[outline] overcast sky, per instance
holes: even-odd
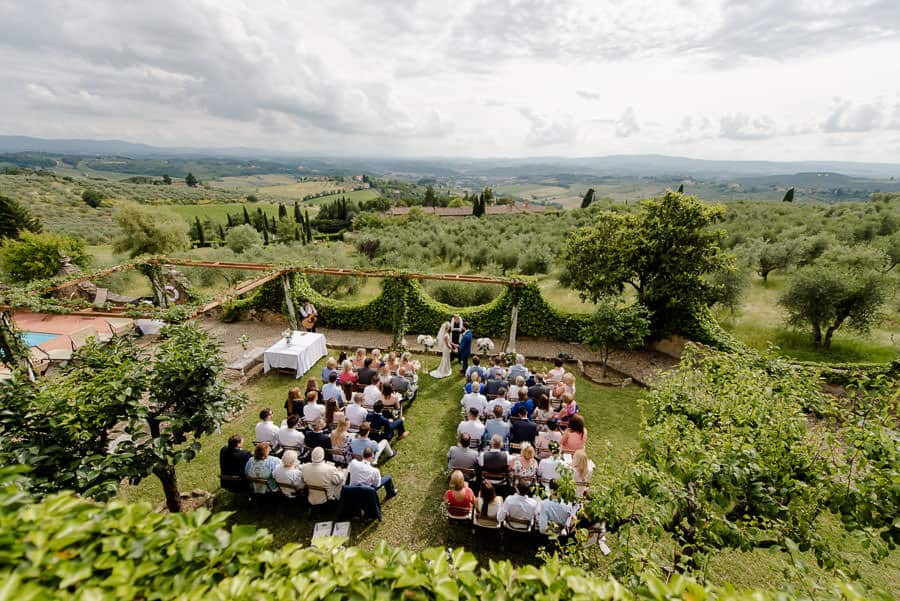
[[[655,153],[710,158],[791,160],[824,159],[900,162],[900,0],[546,0],[380,0],[256,1],[0,0],[0,133],[48,137],[113,138],[164,146],[253,147],[322,154],[393,156],[587,156],[626,153]]]

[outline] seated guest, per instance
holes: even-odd
[[[519,390],[526,390],[526,398],[527,396],[527,389],[525,377],[519,376],[514,379],[514,384],[510,385],[507,391],[507,398],[513,403],[519,401]]]
[[[313,422],[311,431],[306,433],[305,438],[305,446],[310,449],[318,447],[327,449],[331,449],[331,440],[328,434],[323,432],[325,425],[324,418],[319,418]]]
[[[467,380],[472,380],[472,374],[477,373],[480,381],[484,381],[485,377],[485,371],[480,365],[480,358],[477,356],[473,356],[472,360],[472,364],[467,368],[465,376]]]
[[[527,411],[525,407],[521,405],[516,416],[520,419],[511,422],[510,431],[510,443],[522,443],[526,442],[532,445],[534,444],[538,429],[537,425],[527,419]]]
[[[561,445],[563,453],[574,453],[585,448],[587,436],[587,430],[585,426],[584,418],[580,414],[576,414],[571,418],[567,429],[562,436]]]
[[[477,520],[498,523],[497,516],[501,507],[503,502],[503,498],[497,495],[491,482],[485,481],[481,486],[475,508]]]
[[[401,412],[401,395],[395,392],[391,384],[390,383],[386,383],[381,386],[381,400],[384,408],[394,411]]]
[[[543,395],[550,396],[551,392],[550,387],[546,385],[539,381],[537,381],[531,386],[527,388],[527,397],[532,400],[536,401]]]
[[[253,456],[247,462],[245,466],[245,476],[250,479],[253,492],[257,494],[262,494],[275,491],[277,486],[273,477],[275,468],[281,464],[279,460],[269,455],[270,444],[266,442],[262,442],[256,445]],[[253,481],[254,478],[263,481]]]
[[[498,435],[494,435],[490,441],[490,449],[482,453],[479,457],[479,463],[485,472],[498,473],[506,473],[509,468],[509,454],[503,450],[503,439]]]
[[[568,524],[570,517],[575,515],[575,506],[561,501],[556,494],[557,490],[557,483],[553,481],[549,484],[550,492],[550,498],[541,501],[538,516],[538,523],[539,531],[543,534],[547,534],[551,525],[554,525],[554,531],[561,531]]]
[[[518,416],[521,408],[526,409],[526,415],[529,420],[532,419],[532,415],[534,410],[534,401],[527,397],[527,389],[523,388],[519,388],[518,397],[517,401],[511,409],[511,415]]]
[[[549,396],[543,393],[536,401],[537,405],[532,415],[533,419],[536,421],[548,422],[555,419],[555,413],[551,408]]]
[[[383,367],[384,363],[382,359],[382,354],[381,350],[377,348],[373,348],[371,352],[372,365],[371,366],[372,368],[377,370]]]
[[[389,382],[393,392],[399,394],[401,398],[408,398],[408,395],[411,396],[413,385],[411,379],[407,378],[407,372],[406,368],[401,366],[397,369],[396,375],[392,376]]]
[[[460,515],[472,510],[475,502],[474,494],[466,481],[462,472],[458,470],[454,470],[451,475],[450,480],[450,488],[445,494],[445,500],[449,508],[454,515]]]
[[[325,413],[324,417],[326,425],[329,427],[337,423],[338,419],[344,418],[344,413],[338,409],[337,401],[334,399],[329,399],[325,405]]]
[[[368,385],[366,385],[363,391],[364,399],[365,400],[364,405],[368,408],[372,408],[375,402],[381,399],[381,392],[380,379],[378,375],[374,374]]]
[[[575,452],[572,461],[573,476],[576,486],[576,496],[583,497],[587,491],[589,483],[593,475],[595,468],[594,462],[588,459],[587,455],[583,449]]]
[[[483,390],[487,397],[496,397],[500,389],[506,387],[506,382],[503,378],[503,373],[497,370],[494,374],[493,378],[487,379]]]
[[[400,359],[395,351],[390,351],[385,361],[385,365],[388,369],[391,374],[396,374],[400,366]]]
[[[564,374],[566,373],[561,359],[557,358],[553,360],[554,367],[548,371],[544,379],[545,383],[552,385],[561,381]]]
[[[331,373],[339,374],[338,368],[338,364],[334,357],[329,357],[326,362],[326,366],[322,369],[322,382],[324,383],[329,382],[329,377]]]
[[[559,456],[560,445],[554,441],[549,442],[550,456],[543,459],[539,462],[537,473],[540,479],[546,481],[551,481],[559,479],[560,475],[558,469],[562,462]]]
[[[317,447],[311,453],[311,463],[305,465],[303,469],[303,477],[308,489],[308,501],[310,505],[321,505],[330,500],[339,499],[341,491],[345,478],[345,473],[332,463],[324,461],[325,453],[321,447]],[[324,492],[312,489],[312,487],[323,488]]]
[[[345,406],[346,402],[344,395],[343,389],[337,382],[339,374],[335,371],[329,374],[327,382],[329,382],[323,386],[321,397],[324,403],[327,403],[330,399],[335,399],[339,407]]]
[[[382,365],[382,367],[378,369],[377,373],[378,373],[380,381],[382,385],[385,383],[389,383],[392,375],[387,365]]]
[[[485,424],[484,437],[489,439],[495,436],[499,436],[503,444],[508,440],[510,431],[510,424],[503,419],[503,407],[500,405],[494,405],[493,410],[493,418],[487,420]]]
[[[239,434],[235,434],[230,437],[225,447],[221,448],[219,457],[220,465],[220,474],[223,476],[238,476],[245,479],[245,468],[249,459],[253,456],[250,452],[242,448],[243,442],[243,437]],[[246,482],[240,483],[223,481],[223,488],[234,491],[239,491],[244,489]]]
[[[523,355],[517,353],[516,358],[516,363],[510,367],[507,378],[511,382],[515,381],[518,385],[518,378],[521,377],[524,384],[531,376],[530,372],[524,365],[525,359]]]
[[[488,414],[493,414],[494,408],[497,406],[501,406],[503,417],[508,417],[512,404],[508,399],[507,395],[507,391],[505,387],[501,387],[498,392],[497,397],[488,402]]]
[[[493,380],[499,373],[500,379],[505,379],[506,375],[506,370],[501,364],[502,358],[498,355],[492,358],[492,366],[487,370],[486,375],[486,380]]]
[[[308,393],[313,391],[316,392],[316,398],[318,402],[319,398],[318,394],[319,392],[319,386],[317,380],[314,378],[309,378],[306,387],[304,395],[308,397]]]
[[[506,497],[497,515],[497,520],[502,523],[507,517],[511,517],[520,520],[533,524],[540,511],[540,501],[529,496],[530,492],[530,488],[526,483],[519,481],[515,487],[515,494]]]
[[[289,391],[284,405],[287,415],[300,415],[302,412],[303,404],[302,400],[303,396],[299,387],[292,387]]]
[[[476,381],[472,383],[472,391],[462,397],[461,404],[467,412],[473,408],[477,409],[480,415],[484,414],[487,410],[487,405],[488,405],[486,397],[480,393],[480,383]]]
[[[365,358],[363,368],[359,369],[357,373],[358,379],[358,383],[363,386],[367,386],[372,383],[372,379],[377,373],[377,369],[372,367],[373,361],[371,358]]]
[[[392,457],[396,454],[391,447],[388,440],[384,439],[377,442],[369,438],[371,429],[370,422],[364,422],[360,427],[359,432],[355,438],[350,442],[351,453],[356,456],[362,456],[365,449],[371,449],[374,457],[374,463],[378,463],[382,454],[386,452],[388,458]]]
[[[373,434],[373,439],[378,440],[391,440],[395,434],[401,439],[406,438],[409,433],[405,431],[404,418],[392,418],[389,410],[385,410],[381,401],[379,399],[375,404],[372,411],[367,414],[366,419],[371,425]]]
[[[341,371],[339,375],[338,382],[341,386],[358,383],[358,375],[353,371],[353,365],[349,360],[345,360],[341,365]]]
[[[299,415],[290,415],[282,427],[278,430],[277,439],[280,447],[290,447],[296,449],[302,449],[304,445],[304,434],[296,428],[300,422]]]
[[[273,448],[277,447],[278,441],[278,437],[279,427],[274,424],[272,416],[272,409],[266,408],[260,411],[259,416],[261,421],[255,426],[255,443],[266,442]]]
[[[352,438],[348,432],[348,423],[345,417],[341,416],[338,420],[330,436],[331,442],[331,447],[333,451],[332,457],[336,463],[341,463],[345,465],[349,462],[349,457],[351,453],[350,444]],[[344,460],[340,461],[336,454],[342,455]]]
[[[559,432],[557,423],[551,420],[547,424],[547,429],[539,432],[536,438],[535,446],[539,456],[544,457],[548,456],[550,453],[549,449],[550,442],[555,442],[561,447],[562,434]]]
[[[464,393],[472,393],[472,388],[475,383],[482,384],[482,379],[479,373],[475,371],[472,375],[471,379],[466,381],[464,388]]]
[[[578,413],[578,407],[577,403],[571,395],[564,393],[561,398],[562,405],[559,412],[556,415],[556,419],[563,424],[568,424],[572,417]]]
[[[417,372],[419,368],[419,362],[412,360],[412,355],[408,350],[401,355],[400,360],[400,366],[406,369],[408,374],[414,376]]]
[[[538,463],[535,457],[534,447],[527,443],[523,443],[520,455],[511,455],[510,470],[514,480],[525,480],[530,483],[536,478]]]
[[[447,454],[449,470],[475,470],[478,466],[478,453],[470,447],[471,440],[468,434],[464,433],[459,435],[458,445],[454,446],[449,449]]]
[[[345,411],[345,415],[350,425],[357,428],[365,421],[368,411],[364,406],[364,397],[362,393],[355,393],[353,396],[353,403],[347,406]]]
[[[349,465],[349,485],[366,485],[376,489],[384,487],[386,492],[386,500],[393,497],[397,494],[391,475],[382,476],[379,470],[372,465],[374,456],[372,448],[366,447],[362,453],[362,459],[353,459]]]
[[[575,377],[573,373],[568,372],[563,376],[562,381],[564,388],[564,393],[570,395],[575,398],[576,392]]]
[[[273,476],[274,479],[284,495],[289,498],[294,498],[299,490],[303,488],[304,483],[301,469],[298,464],[298,456],[296,451],[289,450],[284,453],[280,464],[274,469]]]
[[[480,444],[485,431],[485,425],[480,421],[478,409],[474,408],[469,409],[467,419],[458,425],[457,434],[467,433],[472,441],[476,441]]]
[[[325,411],[325,407],[317,402],[318,394],[314,391],[309,391],[306,395],[306,402],[303,408],[303,417],[306,423],[310,424],[320,418],[324,417]]]
[[[357,371],[365,367],[366,354],[366,350],[363,348],[358,348],[355,353],[352,363],[353,368]]]

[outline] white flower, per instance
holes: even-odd
[[[293,332],[290,328],[286,329],[282,332],[282,337],[288,340],[292,337],[293,333]]]
[[[417,338],[417,342],[427,349],[432,348],[435,344],[435,340],[433,336],[427,335],[419,335]]]
[[[481,338],[476,340],[476,345],[480,351],[485,352],[489,352],[494,350],[495,346],[493,342],[490,338]]]
[[[417,338],[417,343],[419,344],[423,344],[423,342],[426,337],[424,334],[420,334]]]

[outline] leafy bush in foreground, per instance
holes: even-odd
[[[676,575],[666,583],[652,576],[642,577],[631,591],[613,579],[603,580],[552,558],[542,566],[516,567],[503,560],[480,568],[472,555],[461,550],[428,549],[417,554],[395,549],[382,542],[373,552],[339,547],[334,539],[305,548],[292,544],[273,550],[271,535],[250,525],[227,526],[227,513],[211,514],[202,508],[190,514],[165,515],[153,512],[148,504],[129,505],[117,500],[105,505],[85,501],[65,492],[37,503],[18,489],[8,468],[0,474],[0,587],[4,598],[21,600],[59,598],[92,599],[332,599],[556,599],[647,600],[678,599],[734,601],[791,600],[793,596],[762,591],[744,592],[707,585]],[[831,598],[862,599],[860,594],[847,584],[834,587]]]

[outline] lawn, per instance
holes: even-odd
[[[226,224],[228,214],[238,217],[242,220],[243,208],[246,208],[251,217],[260,209],[270,218],[278,216],[278,203],[260,202],[253,203],[248,202],[244,203],[217,203],[182,205],[171,205],[166,207],[191,223],[198,217],[203,221],[208,219],[216,223]],[[289,217],[293,215],[293,208],[289,206]]]

